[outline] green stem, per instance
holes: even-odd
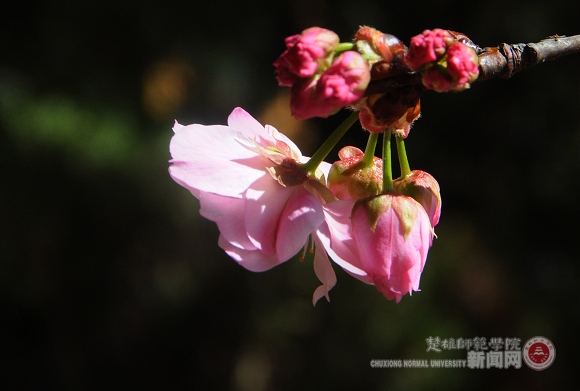
[[[394,190],[392,174],[391,151],[391,132],[387,131],[383,133],[383,193],[391,192]]]
[[[332,150],[344,135],[349,128],[358,120],[358,111],[353,111],[345,120],[342,124],[337,127],[314,154],[308,162],[302,165],[302,169],[310,176],[314,176],[317,168],[320,164]]]
[[[354,49],[355,45],[351,42],[342,42],[344,43],[339,43],[335,51],[335,54],[333,55],[337,56],[341,53],[346,51]]]
[[[399,136],[395,136],[399,163],[401,171],[401,178],[404,178],[411,174],[411,171],[407,157],[403,138]]]
[[[376,147],[378,141],[379,133],[370,132],[369,137],[364,154],[362,162],[362,167],[369,167],[373,165],[374,161],[374,155]]]

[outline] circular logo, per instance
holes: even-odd
[[[556,353],[555,348],[551,341],[546,338],[539,336],[529,339],[525,344],[523,350],[523,355],[525,363],[532,369],[539,371],[548,368],[554,361]]]

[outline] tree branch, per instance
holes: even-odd
[[[570,37],[554,35],[537,43],[519,44],[511,44],[502,43],[497,47],[475,48],[479,58],[479,68],[480,74],[477,81],[488,80],[496,77],[509,78],[519,72],[527,69],[534,65],[572,54],[580,53],[580,35],[570,36]],[[421,80],[421,74],[410,72],[402,75],[371,81],[364,95],[390,92],[406,86],[412,86],[419,91],[424,90]]]

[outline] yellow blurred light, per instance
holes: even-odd
[[[166,59],[153,64],[150,69],[146,72],[143,83],[142,99],[145,110],[152,118],[161,118],[169,116],[176,112],[183,104],[188,95],[191,91],[195,80],[195,72],[192,66],[184,61],[173,59]]]

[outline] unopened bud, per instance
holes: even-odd
[[[455,38],[448,30],[438,29],[426,30],[422,33],[412,38],[410,44],[406,57],[406,62],[410,69],[417,70],[428,64],[438,60],[444,55],[449,46],[456,42]]]
[[[308,78],[325,70],[330,64],[332,60],[333,54],[339,43],[339,38],[337,34],[329,30],[318,27],[313,27],[303,31],[302,33],[288,37],[285,41],[287,48],[274,63],[276,70],[279,85],[284,86],[292,86],[301,78]]]
[[[339,153],[339,161],[334,162],[329,172],[327,183],[330,190],[337,198],[343,200],[364,198],[375,195],[380,194],[382,190],[382,175],[383,167],[382,160],[377,157],[373,157],[373,164],[369,166],[365,166],[363,162],[364,154],[361,150],[355,147],[349,146],[341,149]]]
[[[367,63],[357,51],[347,51],[338,56],[329,68],[319,76],[301,80],[292,87],[290,105],[292,115],[299,120],[313,117],[327,117],[340,109],[357,101],[363,96],[370,79],[370,73]]]
[[[441,203],[440,188],[438,183],[435,178],[426,172],[419,170],[413,170],[409,175],[404,178],[399,178],[393,181],[395,191],[400,194],[406,195],[414,199],[422,205],[430,219],[432,227],[438,224],[441,212]]]

